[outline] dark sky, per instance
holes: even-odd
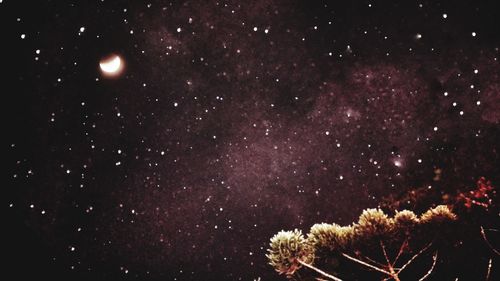
[[[480,176],[499,182],[500,104],[499,30],[500,7],[491,1],[112,1],[41,1],[0,0],[2,75],[5,124],[3,131],[6,170],[1,207],[7,219],[3,227],[7,274],[16,274],[18,279],[119,280],[278,280],[264,255],[270,237],[281,229],[307,229],[317,222],[351,223],[364,208],[376,207],[383,197],[426,185],[430,188],[472,186]],[[115,53],[125,61],[125,70],[116,78],[105,77],[99,68],[100,59]],[[434,180],[435,172],[441,169],[441,179]]]

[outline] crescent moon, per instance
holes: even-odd
[[[115,55],[109,59],[103,60],[99,63],[99,65],[103,73],[107,75],[118,75],[121,71],[123,67],[122,59],[119,56]]]

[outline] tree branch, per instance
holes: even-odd
[[[382,249],[383,253],[387,263],[387,268],[389,271],[391,275],[395,280],[399,280],[398,275],[395,271],[395,270],[392,263],[391,263],[384,244],[381,240],[380,242],[380,245]]]
[[[377,267],[365,262],[350,256],[344,253],[342,253],[342,255],[350,260],[351,260],[365,266],[375,270],[383,273],[392,277],[392,274],[389,272],[383,269]]]
[[[408,239],[407,237],[403,243],[402,243],[398,253],[393,262],[392,266],[394,267],[396,264],[400,256],[403,254],[404,250],[408,243]]]
[[[433,262],[431,267],[427,273],[421,278],[420,277],[419,281],[422,281],[426,279],[432,272],[436,264],[437,260],[438,252],[436,251],[433,256]]]
[[[322,275],[332,280],[339,281],[343,281],[343,280],[339,278],[325,272],[311,265],[300,260],[297,260],[300,264],[308,268],[313,270]]]
[[[368,261],[372,263],[377,266],[381,267],[385,267],[385,265],[379,262],[378,262],[371,258],[367,256],[363,256],[363,258],[364,258]]]
[[[490,258],[489,261],[487,269],[487,274],[485,280],[486,281],[488,281],[491,273],[492,262],[492,258]]]
[[[385,258],[388,266],[392,268],[391,263],[387,254],[385,246],[382,241],[379,241],[381,247]]]
[[[500,255],[500,252],[493,247],[487,238],[486,234],[485,233],[484,229],[481,225],[480,227],[481,229],[481,234],[484,240],[489,247],[495,254]]]
[[[410,264],[420,255],[432,245],[432,242],[427,245],[427,246],[423,248],[409,260],[399,269],[398,274],[401,272]]]

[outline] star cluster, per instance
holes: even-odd
[[[276,278],[264,255],[270,237],[280,229],[307,228],[318,221],[349,223],[366,207],[375,207],[383,198],[416,187],[438,188],[444,185],[471,185],[482,175],[498,183],[500,101],[498,8],[493,1],[411,1],[403,3],[379,1],[132,1],[5,1],[0,1],[0,17],[8,50],[1,52],[10,74],[4,77],[7,112],[7,177],[3,207],[8,219],[10,268],[23,279],[32,275],[31,267],[41,275],[82,280],[265,280]],[[99,61],[110,54],[119,55],[126,67],[112,79],[100,72]]]

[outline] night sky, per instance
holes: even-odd
[[[500,4],[496,1],[176,1],[40,1],[0,0],[1,51],[4,116],[4,174],[2,213],[7,217],[2,226],[6,274],[15,274],[17,281],[36,277],[43,280],[253,280],[281,280],[264,257],[271,236],[282,229],[307,229],[316,222],[351,223],[364,208],[376,207],[383,198],[419,187],[472,186],[481,175],[499,184],[500,103]],[[112,55],[120,56],[124,69],[111,78],[100,69],[100,62]]]

